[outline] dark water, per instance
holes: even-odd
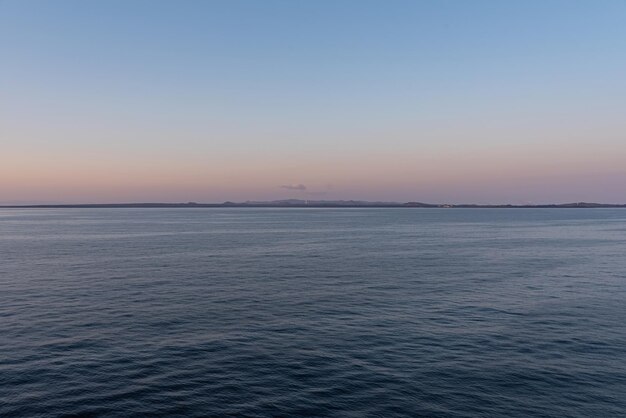
[[[74,209],[66,210],[0,210],[0,417],[86,416],[395,416],[618,417],[626,414],[626,210],[296,209]]]

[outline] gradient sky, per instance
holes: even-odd
[[[91,0],[61,1],[0,0],[0,203],[233,201],[287,198],[419,201],[442,203],[532,203],[586,201],[626,203],[626,0],[426,1],[325,1],[261,0],[185,1]]]

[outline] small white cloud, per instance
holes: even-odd
[[[290,190],[306,191],[306,189],[307,189],[305,185],[301,184],[291,185],[282,185],[278,187]]]

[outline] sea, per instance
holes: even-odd
[[[250,208],[69,208],[65,209],[0,209],[0,417],[626,417],[626,209]]]

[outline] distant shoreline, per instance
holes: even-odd
[[[247,202],[237,203],[233,202],[215,203],[118,203],[92,204],[40,204],[18,205],[0,205],[0,209],[50,209],[73,208],[201,208],[451,208],[500,208],[504,209],[545,208],[626,208],[626,204],[608,204],[580,202],[576,203],[554,204],[524,205],[499,204],[493,205],[467,204],[432,204],[417,202],[398,203],[394,202],[341,201],[317,201],[311,202],[296,200],[287,200],[285,201],[255,202]]]

